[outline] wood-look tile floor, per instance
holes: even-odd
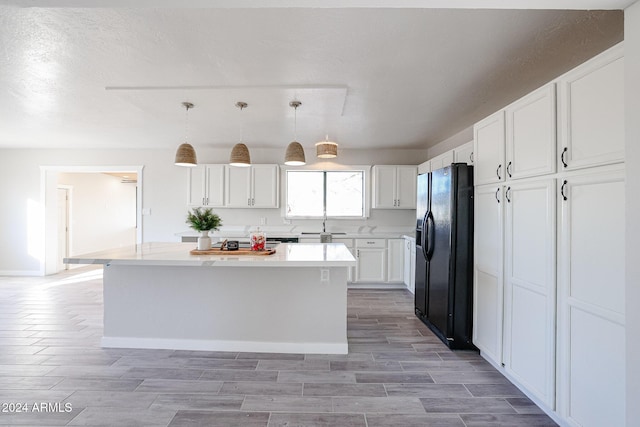
[[[102,268],[87,267],[45,278],[0,278],[0,425],[183,426],[338,426],[393,427],[428,426],[547,426],[556,424],[475,352],[451,352],[413,315],[413,296],[404,290],[350,290],[348,294],[349,355],[283,354],[117,349],[102,349],[99,344],[102,333]]]

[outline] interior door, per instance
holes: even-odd
[[[446,335],[448,334],[449,310],[450,265],[451,251],[451,244],[452,170],[451,165],[432,172],[431,193],[431,216],[429,229],[430,239],[428,251],[431,255],[429,261],[428,304],[429,321]]]

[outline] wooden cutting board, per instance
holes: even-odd
[[[261,251],[253,251],[249,248],[240,248],[237,250],[222,250],[218,248],[213,248],[206,250],[200,250],[194,249],[190,251],[190,255],[214,255],[237,256],[242,256],[246,255],[253,256],[265,256],[274,254],[276,252],[275,248],[268,249]]]

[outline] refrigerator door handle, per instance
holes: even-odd
[[[434,249],[435,243],[435,224],[433,214],[429,210],[427,217],[427,225],[426,229],[428,230],[426,238],[428,239],[426,253],[426,258],[430,261],[432,257]]]
[[[428,225],[428,219],[430,212],[431,211],[427,211],[424,216],[422,222],[422,229],[423,231],[421,237],[421,241],[419,242],[422,249],[423,257],[424,255],[425,260],[428,259],[427,254],[427,250],[426,246],[428,239],[427,241],[427,236],[429,232]]]

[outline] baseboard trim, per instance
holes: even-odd
[[[116,337],[103,337],[101,341],[102,347],[119,348],[158,349],[183,350],[212,351],[262,352],[271,353],[294,353],[317,354],[348,354],[348,343],[299,343],[277,342],[234,341],[222,340],[201,340],[146,338]]]
[[[43,276],[42,272],[39,270],[0,270],[0,276]]]

